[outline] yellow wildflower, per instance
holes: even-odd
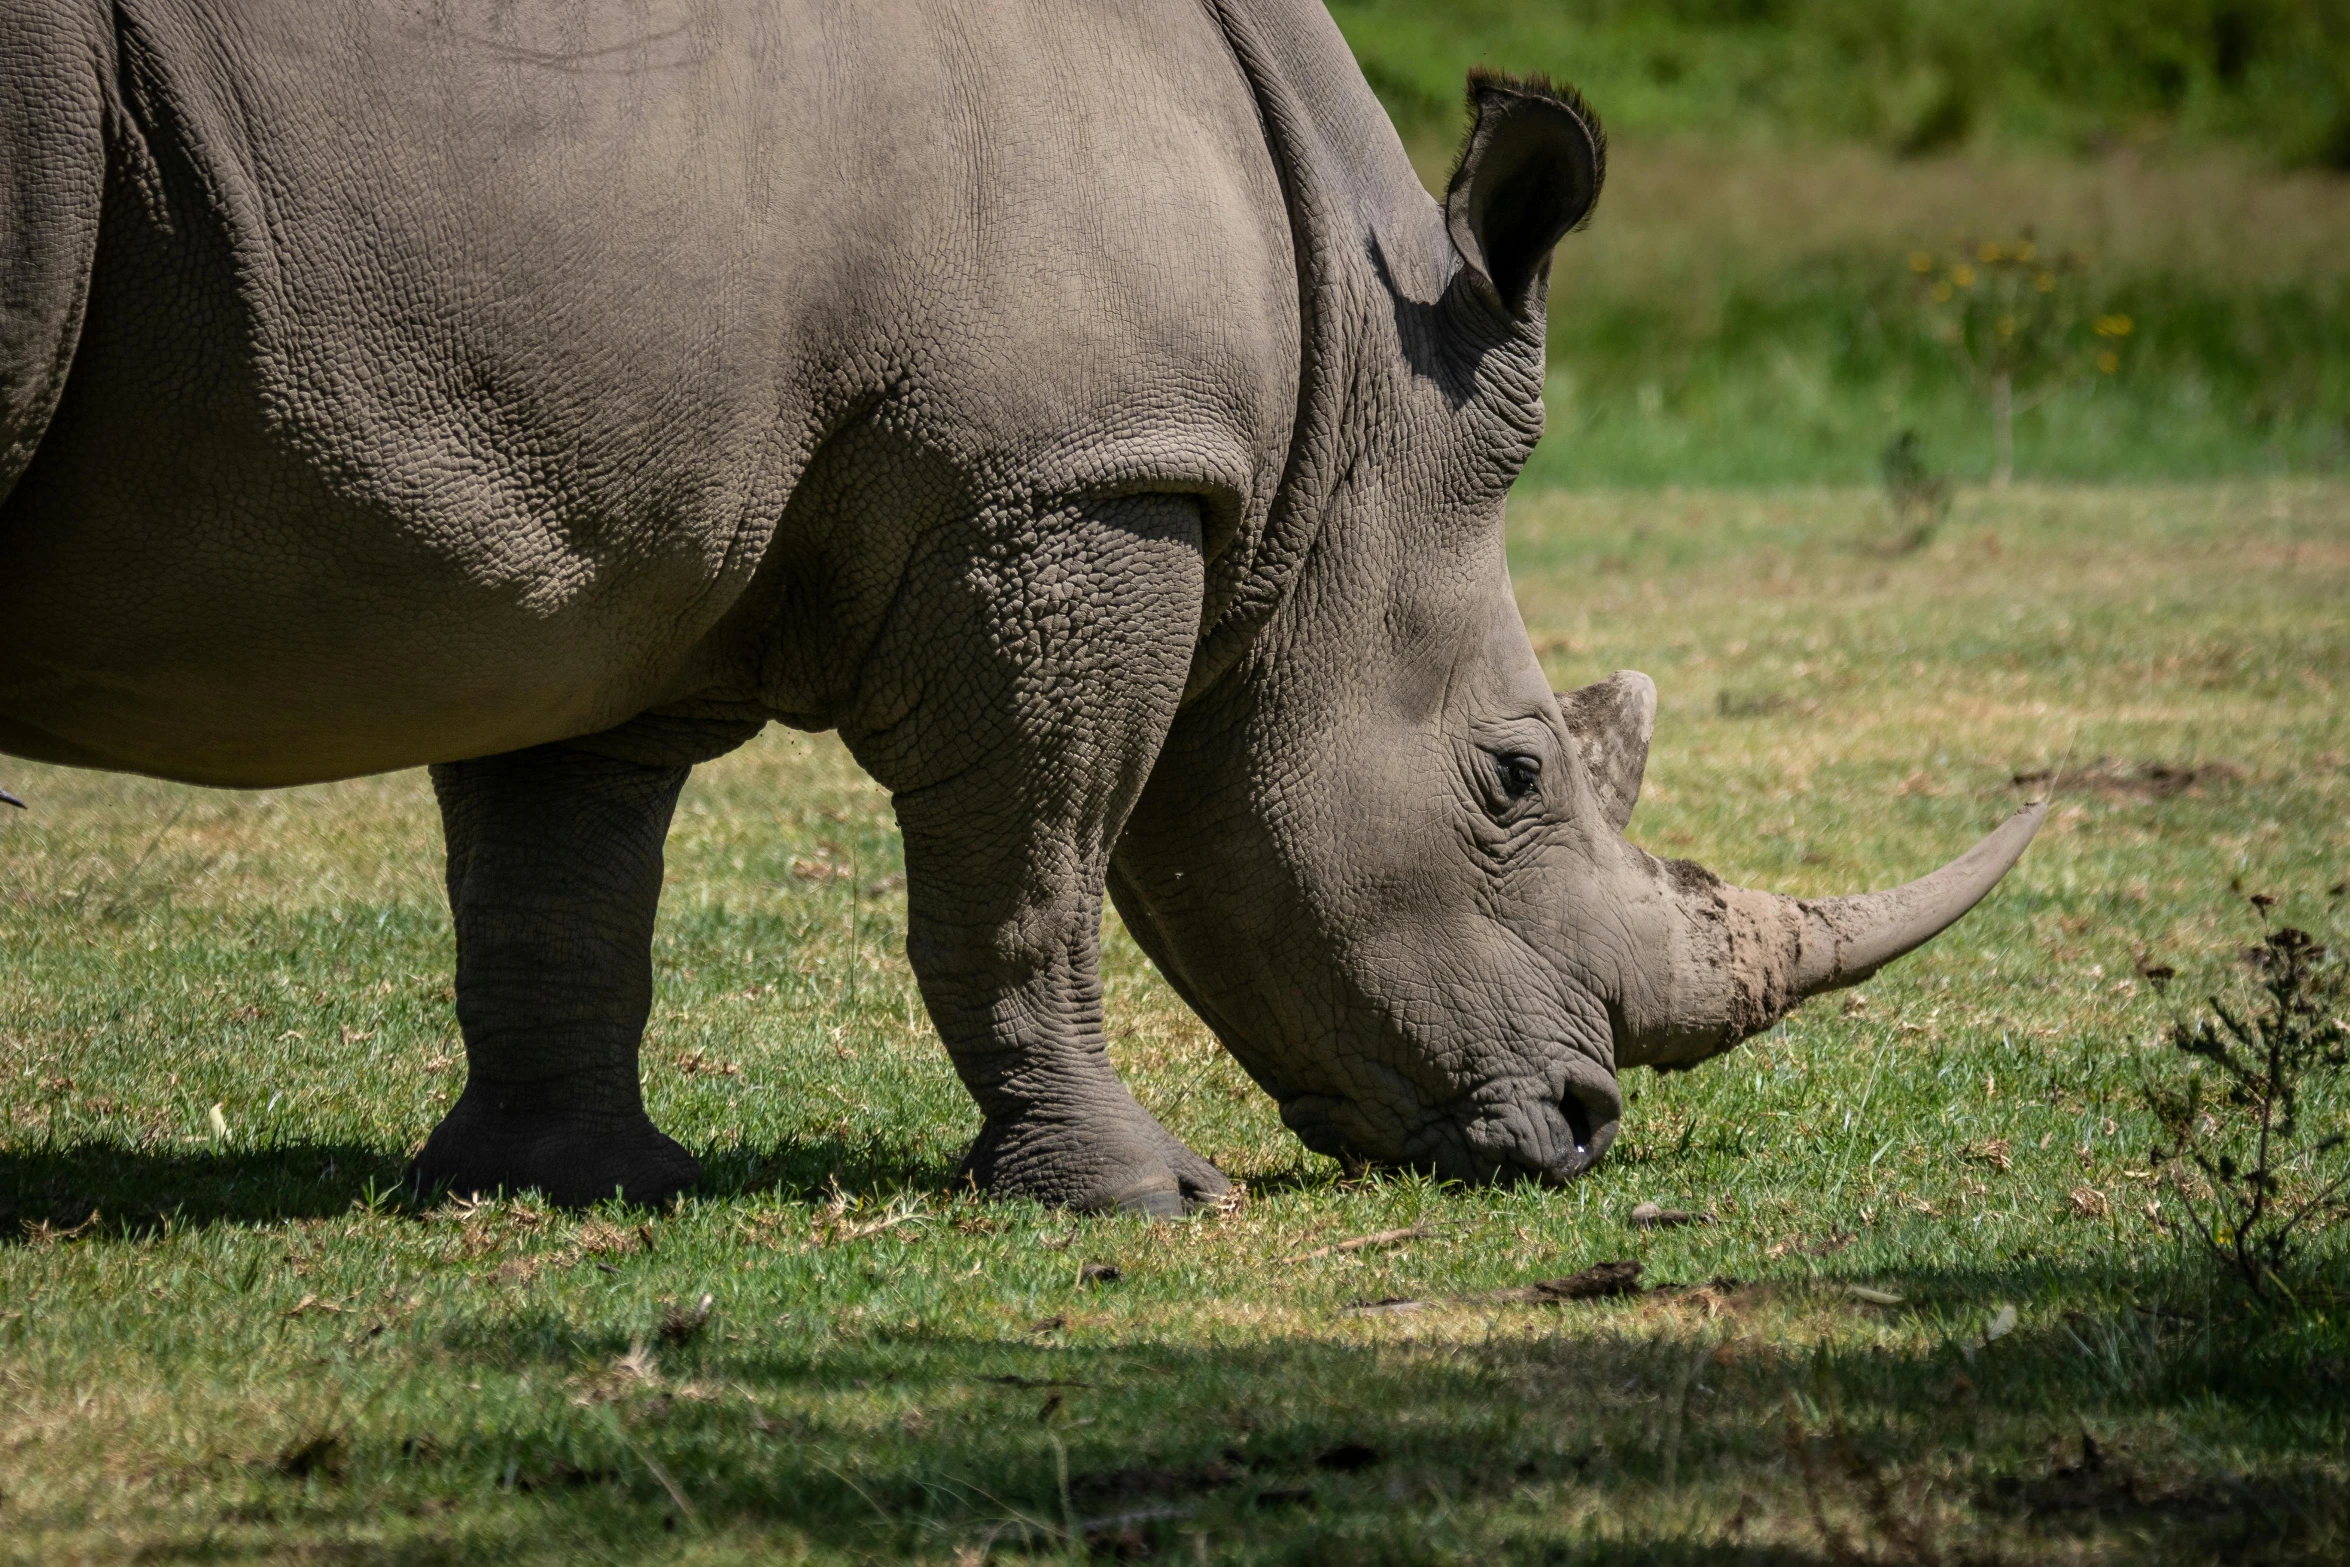
[[[1931,273],[1934,265],[1933,257],[1925,251],[1912,251],[1907,259],[1911,272],[1919,274]]]
[[[2031,263],[2036,257],[2036,246],[2031,240],[2024,240],[2015,248],[2014,259],[2020,263]]]
[[[2110,375],[2118,371],[2120,361],[2117,353],[2109,349],[2100,352],[2097,356],[2096,363],[2100,372]]]
[[[2119,338],[2129,336],[2135,326],[2132,318],[2126,314],[2117,313],[2096,317],[2093,328],[2096,334],[2102,337]]]
[[[1985,241],[1978,248],[1979,259],[1986,264],[1993,264],[2002,260],[2004,255],[2002,247],[1995,242]]]
[[[2013,336],[2016,326],[2016,317],[2012,314],[2002,314],[1996,321],[1996,331],[1998,336],[2004,339]]]
[[[1938,303],[1948,303],[1953,296],[1953,290],[1950,282],[1944,281],[1936,284],[1932,291],[1933,297]]]
[[[1949,276],[1950,282],[1961,288],[1971,288],[1976,278],[1975,269],[1962,263],[1952,268]]]
[[[2055,274],[2046,270],[2035,271],[2033,282],[2037,292],[2048,293],[2054,290],[2056,282]]]

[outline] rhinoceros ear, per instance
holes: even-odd
[[[1656,689],[1645,673],[1618,671],[1605,681],[1556,695],[1563,718],[1573,737],[1607,821],[1619,833],[1628,823],[1641,788],[1656,712]]]
[[[1469,103],[1475,118],[1448,188],[1445,204],[1450,235],[1469,269],[1492,288],[1509,311],[1522,318],[1536,307],[1554,245],[1592,212],[1605,176],[1605,136],[1598,119],[1573,89],[1541,78],[1512,79],[1479,69],[1469,76]]]

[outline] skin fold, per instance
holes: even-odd
[[[664,834],[686,776],[773,721],[837,732],[892,797],[907,849],[909,955],[944,1043],[986,1118],[966,1168],[989,1192],[1168,1215],[1223,1193],[1226,1180],[1134,1103],[1105,1056],[1097,940],[1105,890],[1160,967],[1317,1150],[1473,1179],[1578,1174],[1613,1138],[1622,1064],[1689,1065],[1915,945],[1982,896],[2030,836],[2031,814],[1934,879],[1870,899],[1796,905],[1651,858],[1626,840],[1655,692],[1632,673],[1561,699],[1547,688],[1509,593],[1501,508],[1539,433],[1550,252],[1599,199],[1605,146],[1590,110],[1548,83],[1473,78],[1474,128],[1446,201],[1429,199],[1326,13],[1310,0],[1114,0],[1100,5],[802,0],[0,0],[0,605],[0,752],[217,785],[260,788],[430,763],[446,836],[468,1086],[411,1171],[419,1185],[658,1201],[699,1171],[645,1116],[637,1079]]]

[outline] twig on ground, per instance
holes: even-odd
[[[1405,1228],[1393,1229],[1350,1238],[1316,1248],[1281,1259],[1284,1264],[1295,1264],[1338,1253],[1348,1253],[1403,1243],[1410,1240],[1433,1237],[1437,1232],[1429,1225],[1421,1224]]]
[[[701,1527],[700,1517],[678,1482],[663,1465],[648,1452],[632,1442],[630,1446],[648,1471],[669,1496],[689,1525],[699,1534]]]
[[[1528,1285],[1428,1299],[1390,1299],[1344,1308],[1343,1314],[1357,1316],[1411,1313],[1433,1305],[1552,1304],[1638,1294],[1643,1264],[1635,1261],[1613,1261],[1596,1264],[1570,1276],[1536,1281]]]

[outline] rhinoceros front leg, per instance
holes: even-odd
[[[688,767],[641,765],[557,744],[431,768],[449,851],[447,881],[457,945],[457,1009],[469,1067],[466,1088],[410,1167],[412,1184],[468,1192],[537,1189],[558,1203],[575,1206],[615,1196],[650,1205],[697,1181],[699,1162],[653,1125],[642,1106],[637,1053],[652,1001],[651,943],[663,872],[663,843]]]
[[[1108,856],[1169,728],[1191,662],[1202,588],[1199,509],[1189,498],[1133,497],[1053,512],[984,518],[936,537],[910,567],[898,611],[874,648],[861,696],[862,722],[843,729],[861,762],[891,790],[906,849],[909,902],[908,951],[933,1019],[985,1119],[964,1171],[987,1192],[1081,1210],[1124,1209],[1168,1216],[1229,1190],[1229,1182],[1137,1105],[1107,1058],[1097,951]]]

